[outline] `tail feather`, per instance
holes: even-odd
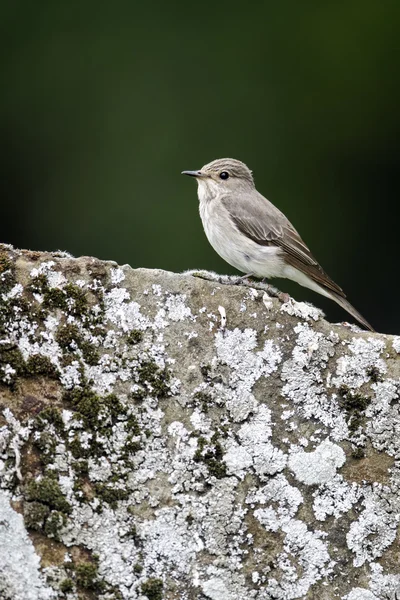
[[[347,300],[347,299],[329,290],[330,295],[332,299],[351,315],[361,324],[367,329],[373,332],[375,331],[373,328],[364,318]]]

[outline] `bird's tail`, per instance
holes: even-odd
[[[331,291],[330,290],[330,294],[333,300],[338,303],[338,304],[358,321],[364,327],[369,330],[373,332],[375,331],[373,328],[364,318],[347,300],[347,299]]]

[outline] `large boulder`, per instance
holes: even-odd
[[[400,493],[399,338],[361,331],[354,326],[332,325],[313,306],[277,296],[263,283],[234,285],[235,279],[205,273],[177,274],[156,270],[134,269],[93,258],[15,250],[7,245],[0,248],[0,597],[9,600],[75,599],[224,600],[315,599],[371,600],[400,598],[400,558],[399,537]]]

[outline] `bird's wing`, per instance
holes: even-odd
[[[284,214],[258,192],[254,192],[250,194],[241,194],[240,197],[230,196],[223,197],[221,201],[235,225],[242,233],[259,245],[280,247],[284,252],[284,260],[290,265],[298,269],[320,285],[333,291],[340,296],[345,297],[343,290],[325,273],[311,253],[309,249]]]

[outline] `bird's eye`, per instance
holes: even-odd
[[[224,180],[227,180],[229,177],[229,173],[225,171],[222,171],[219,175],[220,178]]]

